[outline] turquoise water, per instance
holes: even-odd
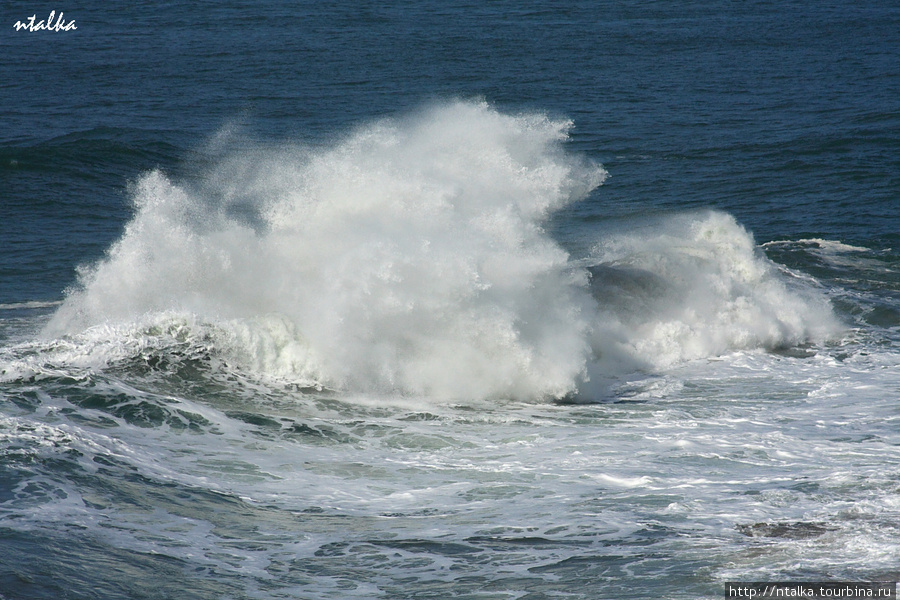
[[[5,5],[0,145],[0,598],[718,598],[729,581],[898,580],[898,396],[900,392],[900,179],[899,8],[891,4],[639,3],[627,7],[589,3],[322,6],[224,2],[200,9],[173,4],[59,6],[77,30],[26,32],[11,27],[37,10],[20,2]]]

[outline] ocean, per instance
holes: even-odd
[[[708,599],[728,597],[728,582],[894,582],[900,580],[900,8],[897,2],[472,2],[134,2],[123,5],[87,0],[73,4],[6,2],[0,10],[0,442],[0,599]]]

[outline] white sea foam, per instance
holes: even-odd
[[[380,121],[360,129],[329,148],[313,149],[298,145],[246,148],[227,154],[198,187],[175,183],[156,170],[143,176],[133,187],[135,215],[104,260],[80,273],[80,288],[69,296],[46,328],[48,336],[74,335],[97,326],[150,333],[154,319],[182,319],[187,335],[203,337],[206,347],[247,368],[308,383],[365,392],[410,394],[442,398],[537,398],[570,396],[580,388],[585,398],[597,397],[608,376],[639,368],[663,368],[676,362],[743,348],[774,347],[819,340],[835,325],[825,301],[808,292],[789,287],[754,246],[753,238],[729,216],[717,213],[683,216],[601,240],[589,260],[574,261],[541,227],[552,211],[588,196],[607,176],[601,165],[563,151],[570,123],[537,114],[505,115],[482,103],[458,102],[432,107],[404,119]]]
[[[230,331],[236,353],[262,370],[312,376],[331,386],[459,397],[562,395],[571,392],[588,359],[584,333],[589,323],[590,299],[580,274],[570,271],[567,255],[540,227],[552,210],[581,198],[602,182],[606,174],[600,166],[562,152],[561,144],[571,123],[533,114],[506,116],[483,104],[459,102],[431,109],[402,121],[382,121],[359,130],[331,149],[316,152],[294,146],[250,152],[223,162],[201,192],[174,184],[158,171],[143,176],[133,191],[136,214],[105,260],[81,274],[82,289],[69,297],[46,330],[51,334],[70,333],[103,321],[132,321],[149,312],[178,311],[195,314]],[[245,211],[243,219],[228,211],[239,203]]]
[[[772,241],[762,244],[763,247],[774,247],[786,245],[794,245],[807,246],[833,252],[866,252],[870,251],[868,248],[846,244],[835,240],[827,240],[819,238],[805,238],[796,241],[786,240]]]
[[[718,355],[731,350],[757,348],[775,349],[798,344],[822,342],[840,329],[827,300],[803,282],[787,280],[774,264],[758,252],[752,236],[729,215],[715,212],[679,215],[604,239],[593,249],[593,283],[602,314],[599,332],[605,334],[598,344],[609,347],[603,340],[616,339],[621,347],[619,352],[656,367],[665,367],[676,362]]]

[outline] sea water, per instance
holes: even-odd
[[[718,598],[729,581],[894,581],[900,579],[900,408],[900,187],[900,82],[893,62],[900,48],[900,12],[888,3],[816,6],[685,2],[628,6],[572,5],[337,6],[222,3],[201,13],[180,6],[63,8],[77,30],[28,32],[10,26],[32,15],[5,8],[3,43],[18,60],[3,67],[0,208],[0,598]],[[50,84],[61,76],[71,91],[61,98]]]

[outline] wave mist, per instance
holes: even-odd
[[[557,209],[587,197],[607,176],[602,166],[564,150],[571,122],[536,114],[504,115],[482,102],[455,102],[434,106],[405,118],[373,122],[324,149],[292,144],[230,151],[197,185],[178,184],[159,172],[146,173],[133,187],[134,217],[102,261],[81,271],[79,288],[72,291],[47,327],[46,335],[128,338],[169,335],[200,339],[226,363],[303,383],[347,390],[453,399],[562,397],[597,393],[595,381],[618,369],[652,368],[737,348],[771,347],[815,337],[830,313],[779,282],[778,270],[755,250],[751,236],[725,214],[683,216],[674,230],[670,224],[599,242],[592,258],[573,260],[542,226]]]

